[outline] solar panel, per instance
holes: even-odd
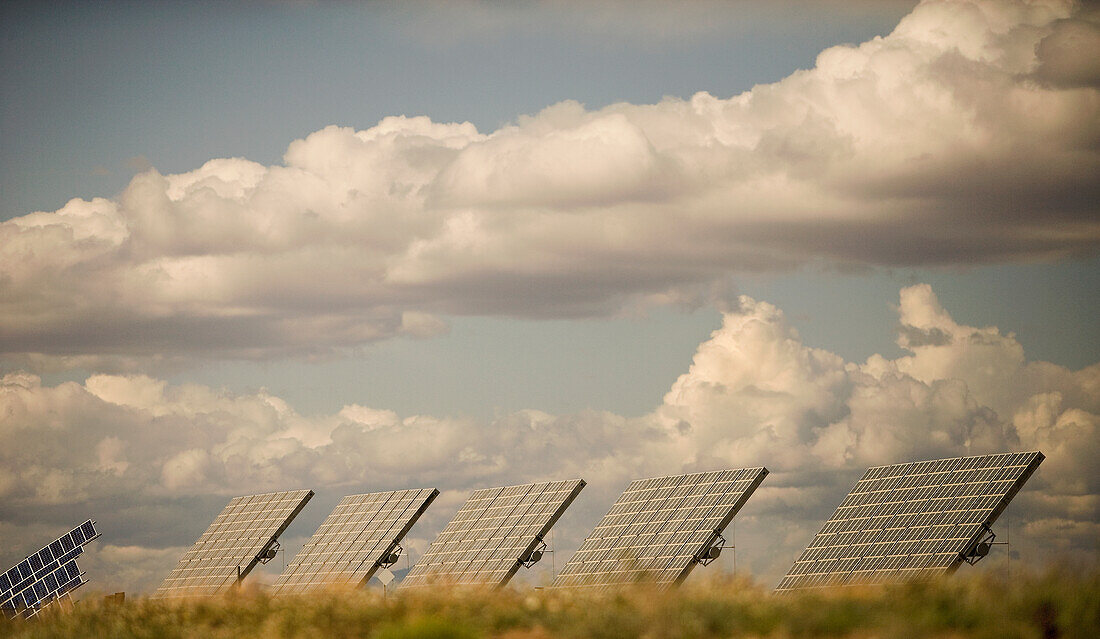
[[[582,479],[483,489],[475,491],[407,575],[400,585],[404,588],[435,584],[497,586],[504,586],[523,565],[530,566],[540,558],[545,547],[543,539],[586,484]]]
[[[270,560],[278,548],[277,539],[314,494],[311,489],[235,497],[190,549],[181,558],[178,564],[155,593],[153,597],[180,597],[211,596],[226,592],[246,576],[258,563]]]
[[[440,492],[435,489],[416,489],[345,496],[274,583],[272,594],[298,593],[325,587],[357,587],[367,583],[379,568],[393,563],[400,550],[400,542]]]
[[[88,520],[42,548],[0,575],[0,608],[9,616],[31,617],[54,601],[68,594],[85,583],[76,562],[76,557],[82,554],[84,545],[100,536],[92,520]]]
[[[716,558],[724,541],[721,534],[768,473],[767,468],[757,467],[635,480],[626,489],[553,582],[553,587],[604,589],[640,581],[672,586],[681,583],[698,563],[706,564]]]
[[[993,537],[991,526],[1043,460],[1040,451],[943,459],[869,468],[778,585],[778,591],[835,585],[884,583],[924,578],[953,572],[964,561],[974,563],[987,553]]]

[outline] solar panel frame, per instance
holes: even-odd
[[[483,586],[502,587],[510,581],[532,552],[540,547],[545,537],[586,484],[582,478],[481,489],[474,492],[440,533],[398,586],[405,589],[440,584],[456,586]]]
[[[170,598],[212,596],[224,593],[242,581],[261,560],[261,555],[276,546],[279,537],[314,495],[313,490],[293,490],[234,497],[181,559],[154,594],[153,598]]]
[[[990,534],[991,527],[1045,458],[1039,451],[948,458],[874,467],[867,470],[826,522],[775,589],[780,592],[798,589],[839,585],[876,584],[927,578],[954,572],[982,539]]]
[[[703,552],[713,546],[769,472],[764,466],[655,477],[634,480],[623,492],[555,579],[552,588],[610,589],[643,580],[662,586],[674,586],[683,582],[699,562]]]
[[[102,536],[97,529],[94,520],[89,519],[27,557],[9,569],[0,574],[0,609],[10,616],[32,617],[58,599],[69,594],[86,583],[75,559],[83,553],[84,545]]]
[[[345,496],[315,532],[272,586],[272,595],[299,593],[319,588],[344,586],[360,587],[367,583],[382,565],[382,559],[392,553],[439,494],[437,488],[379,492]]]

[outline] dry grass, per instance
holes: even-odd
[[[614,593],[584,594],[566,591],[446,591],[382,596],[374,591],[274,599],[256,592],[222,599],[169,604],[140,597],[112,607],[89,595],[71,611],[51,611],[30,622],[0,620],[0,637],[105,637],[348,638],[405,639],[500,637],[510,639],[603,638],[816,637],[1076,637],[1092,639],[1100,635],[1100,571],[1059,568],[1007,584],[988,576],[956,577],[939,582],[882,588],[846,589],[777,596],[750,582],[723,579],[666,592],[639,588]]]

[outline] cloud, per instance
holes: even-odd
[[[1096,15],[1068,2],[954,1],[922,2],[887,36],[822,51],[813,68],[726,99],[703,93],[650,105],[615,104],[594,111],[567,100],[486,134],[467,123],[436,123],[425,117],[388,117],[367,130],[330,126],[291,143],[280,165],[266,166],[240,158],[213,159],[194,171],[173,175],[143,171],[115,198],[74,199],[57,211],[37,212],[0,224],[0,354],[32,371],[83,367],[115,372],[200,359],[340,355],[377,339],[438,334],[447,315],[570,317],[613,314],[628,306],[696,299],[738,272],[787,269],[809,262],[841,266],[997,263],[1093,254],[1100,242],[1096,203],[1100,200],[1100,95],[1095,84]]]
[[[1072,20],[1060,20],[1054,23],[1053,31],[1039,42],[1036,49],[1036,54],[1039,59],[1039,67],[1036,75],[1039,79],[1060,87],[1100,87],[1100,15],[1100,11],[1094,8]]]
[[[407,544],[422,550],[470,490],[478,487],[579,476],[590,484],[557,529],[556,544],[563,562],[631,478],[730,467],[766,465],[772,472],[735,523],[740,563],[766,582],[778,579],[866,467],[922,459],[1013,450],[1042,450],[1048,458],[1011,507],[1013,547],[1032,565],[1072,553],[1096,560],[1095,540],[1100,521],[1100,363],[1078,371],[1026,359],[1016,338],[993,328],[957,324],[926,284],[900,291],[898,343],[908,354],[892,360],[876,354],[861,364],[806,345],[780,308],[742,296],[723,316],[722,326],[698,347],[689,369],[676,380],[655,412],[634,419],[597,411],[557,416],[533,410],[518,411],[487,421],[409,415],[352,404],[330,415],[302,416],[284,401],[263,391],[244,395],[199,385],[175,385],[142,375],[93,375],[84,381],[45,386],[33,373],[10,374],[0,379],[0,438],[21,444],[0,449],[0,532],[12,539],[40,538],[71,520],[73,511],[99,519],[105,532],[97,579],[110,588],[147,588],[170,569],[178,548],[190,544],[231,495],[303,487],[317,490],[315,524],[344,493],[436,485],[445,492]]]

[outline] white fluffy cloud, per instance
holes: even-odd
[[[409,542],[413,549],[424,546],[469,489],[481,486],[580,476],[590,484],[558,529],[558,548],[567,556],[630,478],[725,467],[766,465],[773,472],[736,521],[740,563],[767,581],[779,577],[865,467],[917,459],[1012,450],[1040,449],[1049,457],[1014,504],[1013,547],[1035,564],[1057,553],[1094,553],[1100,526],[1100,363],[1076,372],[1048,363],[1027,361],[1017,340],[993,328],[958,325],[925,284],[901,290],[899,343],[909,354],[893,360],[877,355],[859,364],[805,344],[777,307],[742,297],[652,414],[630,419],[597,411],[559,417],[535,411],[521,411],[486,422],[411,416],[351,404],[333,415],[306,417],[268,393],[236,394],[203,386],[173,385],[144,376],[95,375],[83,382],[44,386],[32,373],[9,374],[0,381],[0,439],[20,444],[0,449],[0,530],[13,539],[34,535],[71,519],[74,509],[98,518],[107,532],[96,578],[108,588],[147,588],[172,567],[173,549],[190,543],[229,495],[301,487],[317,489],[319,504],[350,492],[437,485],[445,494]]]
[[[726,99],[704,93],[651,105],[616,104],[594,111],[568,100],[485,135],[469,124],[442,124],[423,118],[389,117],[365,131],[329,126],[289,145],[282,165],[264,166],[240,158],[216,159],[183,175],[140,174],[116,199],[73,200],[57,211],[34,213],[0,224],[0,353],[27,368],[79,367],[120,370],[151,360],[324,354],[400,334],[427,336],[446,329],[439,314],[484,314],[539,317],[604,314],[637,300],[688,299],[738,271],[777,268],[815,259],[841,264],[948,264],[1059,257],[1095,250],[1100,240],[1096,203],[1100,200],[1100,107],[1097,15],[1064,0],[953,0],[923,2],[887,36],[821,52],[815,67]]]

